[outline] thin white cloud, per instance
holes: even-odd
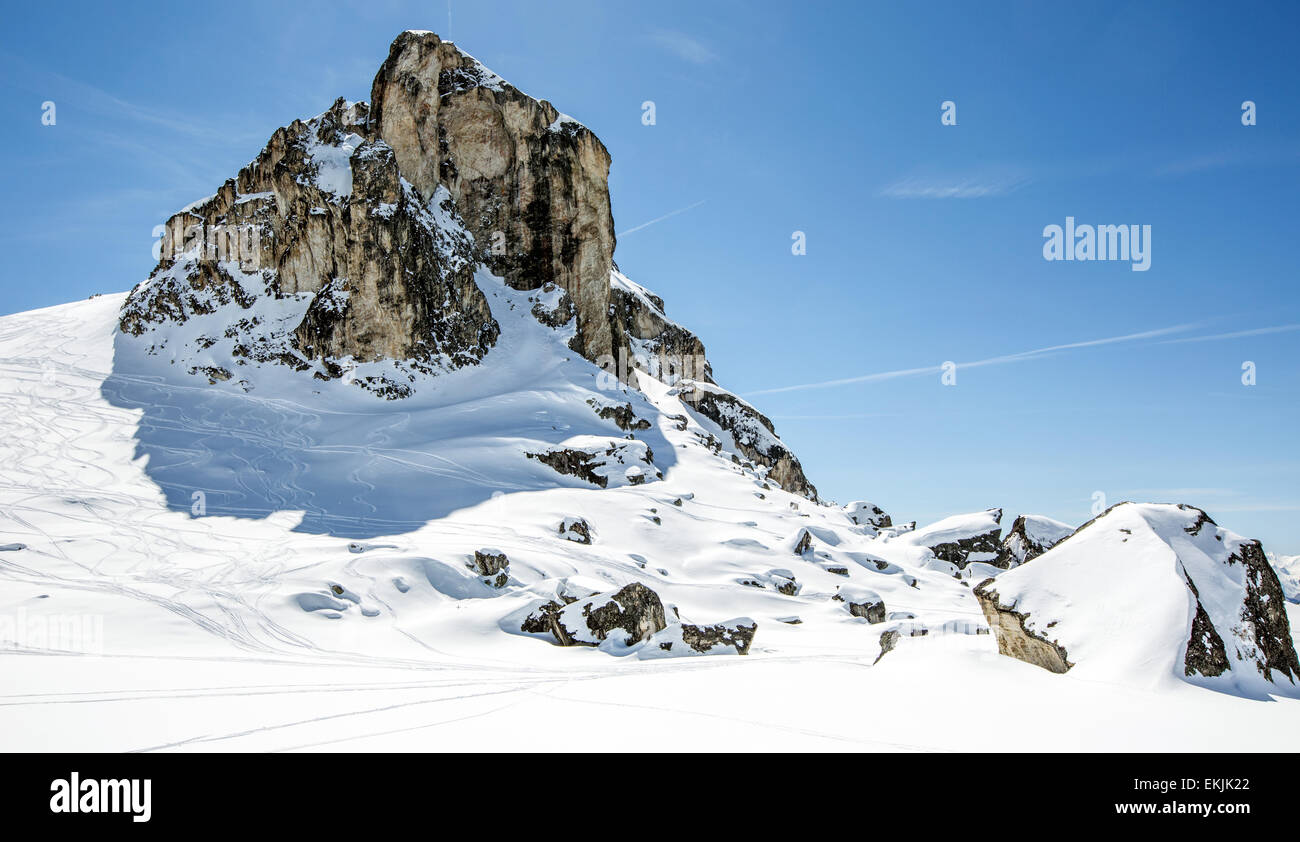
[[[660,29],[651,33],[650,37],[653,42],[672,53],[682,60],[699,65],[709,64],[718,60],[719,56],[696,38],[677,31]]]
[[[949,179],[908,177],[880,189],[879,195],[886,198],[907,199],[966,199],[1002,196],[1015,191],[1029,183],[1029,179],[1021,176],[971,177]]]
[[[662,221],[700,206],[708,200],[701,200],[688,206],[674,210],[668,213],[644,223],[620,232],[616,232],[616,237],[621,237],[634,232],[638,231]]]
[[[1168,340],[1159,344],[1172,344],[1213,341],[1248,337],[1273,334],[1300,330],[1300,324],[1289,324],[1210,335],[1190,337]]]
[[[956,364],[957,369],[980,367],[1032,360],[1063,351],[1150,339],[1196,328],[1197,324],[1186,324],[1122,335],[1044,347],[1033,350]],[[781,393],[881,381],[902,377],[937,374],[943,370],[942,364],[922,367],[887,371],[831,380],[800,384],[748,392],[747,396]]]
[[[1220,168],[1237,163],[1233,155],[1218,153],[1181,159],[1169,162],[1159,167],[1156,172],[1156,176],[1178,176]]]

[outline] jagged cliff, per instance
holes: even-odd
[[[209,380],[245,382],[234,369],[248,363],[282,363],[323,380],[349,377],[357,363],[391,362],[386,371],[357,378],[356,384],[390,399],[408,396],[430,375],[482,362],[501,333],[475,274],[486,271],[517,290],[540,291],[531,312],[544,324],[566,334],[568,347],[630,384],[637,368],[670,385],[685,381],[695,384],[693,406],[735,439],[738,449],[786,489],[817,499],[796,457],[781,443],[766,416],[716,385],[700,338],[667,317],[663,300],[626,278],[614,264],[615,236],[608,188],[609,152],[590,130],[545,102],[524,94],[460,49],[429,31],[399,34],[374,80],[370,105],[339,100],[320,116],[278,129],[262,152],[214,195],[175,214],[166,224],[160,261],[148,280],[134,288],[121,312],[120,330]],[[156,329],[229,309],[231,315],[180,336]],[[228,359],[195,359],[195,350],[228,349]]]

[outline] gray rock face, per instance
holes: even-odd
[[[550,281],[567,291],[577,309],[578,324],[577,350],[590,358],[616,350],[609,321],[609,274],[613,261],[615,237],[607,183],[611,159],[604,146],[589,129],[559,113],[551,104],[525,95],[448,42],[429,32],[405,32],[394,41],[371,89],[375,132],[390,145],[403,174],[426,196],[441,184],[450,191],[489,268],[517,289],[532,289]]]
[[[997,591],[992,587],[996,580],[988,579],[978,585],[974,591],[986,620],[996,636],[1000,653],[1041,667],[1055,673],[1065,673],[1075,665],[1068,660],[1068,652],[1055,641],[1051,641],[1026,627],[1027,615],[1001,604]]]
[[[626,648],[647,640],[667,626],[663,603],[656,593],[641,583],[632,583],[612,594],[598,595],[574,601],[566,605],[553,601],[544,604],[530,614],[521,625],[521,630],[528,633],[549,633],[560,646],[579,645],[598,646],[606,640],[612,640]]]
[[[238,339],[233,351],[235,358],[282,362],[329,378],[343,373],[335,361],[347,357],[359,362],[394,359],[419,372],[478,363],[497,339],[499,327],[473,277],[473,242],[454,224],[454,205],[446,190],[421,193],[402,180],[392,148],[370,132],[367,105],[339,100],[320,117],[278,129],[260,155],[211,197],[173,216],[164,227],[160,261],[147,282],[137,286],[125,302],[118,327],[138,338],[158,324],[179,323],[232,303],[250,312],[226,332]],[[254,306],[263,300],[289,299],[309,295],[310,303],[296,328],[286,335],[276,335]],[[403,397],[410,387],[399,382],[372,384],[389,397]]]
[[[712,369],[706,357],[704,344],[696,335],[667,317],[663,299],[631,281],[616,270],[611,276],[610,315],[616,337],[620,337],[625,344],[637,348],[626,360],[617,360],[621,372],[634,365],[670,385],[682,379],[695,380],[712,383]]]

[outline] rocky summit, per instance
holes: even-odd
[[[530,311],[539,322],[564,335],[570,348],[625,383],[634,369],[688,388],[698,409],[724,430],[735,433],[746,458],[770,468],[775,483],[816,500],[798,459],[780,442],[768,418],[714,383],[702,341],[666,316],[664,300],[620,273],[614,262],[615,238],[608,184],[611,155],[592,131],[545,101],[526,95],[450,42],[424,30],[399,34],[373,81],[370,104],[340,99],[320,116],[279,128],[258,156],[211,196],[187,207],[166,221],[158,266],[130,294],[120,313],[120,329],[154,354],[169,357],[199,378],[248,385],[239,367],[274,362],[321,380],[342,378],[387,399],[408,397],[440,372],[478,364],[494,347],[501,331],[475,275],[486,272],[516,290],[537,292]],[[175,330],[220,310],[212,329]],[[356,375],[357,364],[385,362],[382,371]]]

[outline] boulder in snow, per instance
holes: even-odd
[[[1074,667],[1100,680],[1149,683],[1163,676],[1214,678],[1242,683],[1260,680],[1296,684],[1300,671],[1280,583],[1258,541],[1245,539],[1217,526],[1203,510],[1183,505],[1122,503],[1108,510],[1034,561],[982,582],[974,591],[1003,653],[1060,673]]]
[[[643,659],[669,656],[729,654],[744,655],[748,653],[757,629],[757,623],[749,618],[743,617],[711,625],[698,625],[686,623],[674,623],[652,637],[640,654]]]
[[[982,512],[952,516],[920,529],[907,533],[903,540],[915,545],[929,548],[938,559],[952,564],[961,570],[970,561],[992,563],[997,557],[1000,544],[1002,509],[992,508]]]
[[[589,524],[584,518],[576,517],[566,517],[559,526],[559,534],[567,540],[582,544],[590,545],[593,540],[592,530]]]
[[[886,607],[882,598],[874,591],[854,585],[845,585],[840,587],[831,598],[836,601],[844,602],[850,614],[866,619],[870,624],[876,624],[884,622],[886,618]]]
[[[608,640],[615,649],[628,648],[645,641],[666,627],[665,610],[659,595],[641,583],[634,582],[613,593],[598,594],[565,604],[553,601],[541,605],[526,617],[520,627],[526,633],[550,634],[560,646],[578,645],[600,646]]]
[[[603,488],[643,484],[651,476],[658,480],[662,475],[653,464],[653,452],[646,443],[635,440],[619,440],[585,435],[575,437],[558,446],[554,446],[540,453],[527,452],[527,457],[540,461],[559,473],[575,477]]]
[[[892,519],[885,511],[875,504],[865,501],[854,501],[844,506],[843,509],[848,518],[856,525],[867,527],[873,530],[892,526]]]
[[[486,583],[498,588],[504,587],[508,580],[508,573],[509,561],[505,553],[499,550],[488,548],[484,548],[475,551],[469,565],[483,578]]]

